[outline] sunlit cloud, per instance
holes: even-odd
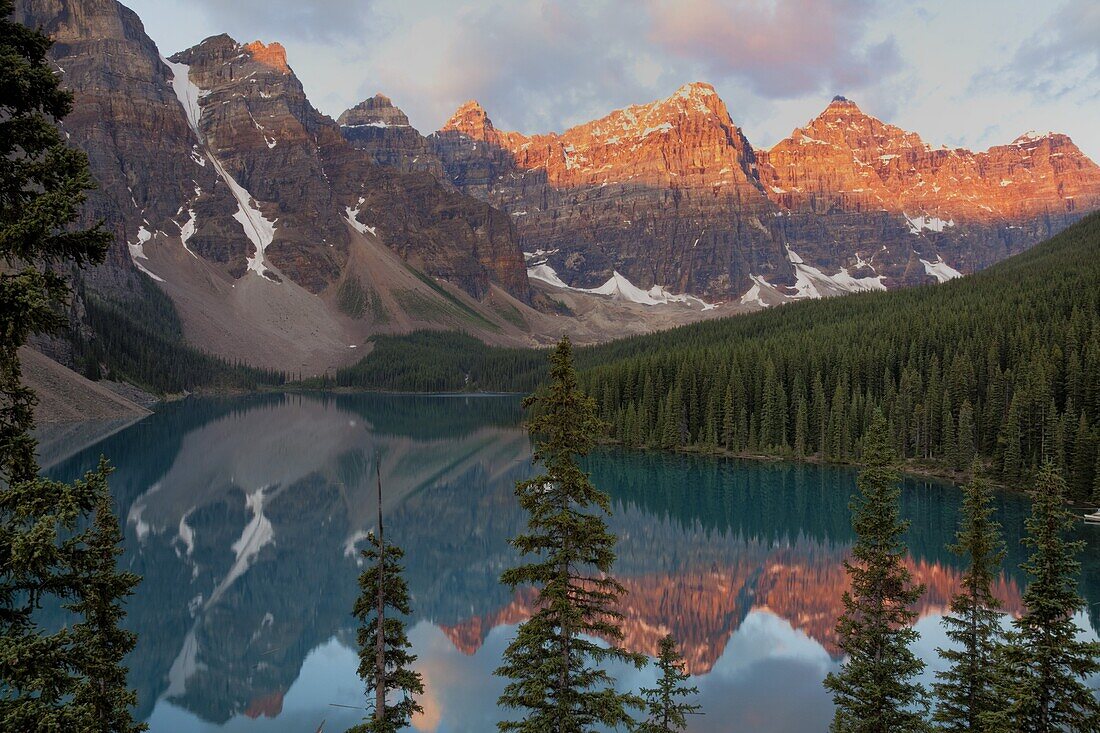
[[[920,134],[931,143],[983,148],[1008,142],[1027,129],[1052,129],[1068,133],[1088,154],[1100,159],[1100,42],[1100,7],[1092,0],[1050,4],[1024,0],[906,0],[332,0],[304,3],[279,0],[220,2],[216,0],[130,0],[166,56],[222,31],[240,40],[281,41],[312,102],[331,117],[378,91],[389,95],[424,134],[439,128],[463,101],[478,99],[499,127],[530,133],[558,131],[626,105],[661,99],[689,80],[712,82],[753,144],[767,148],[821,111],[834,93],[850,96],[867,112]]]

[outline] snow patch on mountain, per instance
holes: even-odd
[[[801,257],[788,247],[787,251],[789,260],[795,269],[796,281],[794,288],[796,295],[789,296],[796,299],[807,298],[820,298],[843,293],[861,292],[873,290],[887,290],[882,281],[884,276],[857,278],[850,275],[847,268],[843,268],[835,275],[827,275],[819,269],[805,263]]]
[[[188,212],[189,217],[184,223],[179,225],[180,229],[181,242],[185,250],[194,257],[198,258],[195,252],[190,249],[187,245],[188,240],[193,236],[196,230],[197,216],[194,208],[190,208]]]
[[[144,251],[144,244],[154,238],[154,234],[147,229],[144,225],[140,225],[135,241],[127,243],[130,256],[133,263],[139,270],[157,282],[165,282],[165,280],[148,269],[140,260],[148,260],[147,256]]]
[[[935,262],[923,259],[920,260],[924,266],[926,274],[935,278],[937,282],[942,283],[955,278],[962,277],[962,273],[953,268],[942,260],[942,256],[938,256]]]
[[[768,283],[762,276],[750,275],[753,285],[741,297],[739,302],[743,305],[754,305],[763,308],[767,308],[770,304],[764,300],[764,293],[767,291],[775,293],[775,288]]]
[[[347,221],[354,229],[362,234],[367,234],[376,235],[376,227],[368,226],[359,222],[357,218],[361,207],[366,198],[360,197],[355,207],[345,207],[345,216]]]
[[[264,258],[266,248],[273,241],[277,219],[269,220],[258,207],[252,195],[235,181],[216,158],[211,156],[211,160],[220,177],[225,181],[238,204],[238,210],[233,216],[241,225],[246,236],[255,248],[254,254],[247,258],[247,269],[263,277],[270,270]]]
[[[542,281],[556,287],[596,295],[607,296],[615,300],[631,302],[649,306],[664,305],[672,303],[699,306],[703,310],[710,310],[716,308],[718,304],[709,303],[695,296],[684,294],[676,294],[659,285],[655,285],[648,290],[637,287],[618,271],[614,271],[611,277],[603,284],[595,288],[578,288],[570,286],[563,282],[552,267],[544,261],[527,269],[529,278]],[[523,253],[530,257],[544,253]]]
[[[562,281],[558,276],[555,270],[547,264],[543,263],[528,268],[527,272],[529,279],[539,280],[547,283],[553,286],[565,289],[575,289]]]
[[[163,63],[171,70],[173,77],[171,83],[174,92],[185,112],[189,125],[194,133],[201,139],[201,135],[199,131],[199,122],[201,115],[200,99],[208,94],[191,81],[189,77],[189,65],[177,62],[172,62],[162,57]]]
[[[927,230],[942,233],[946,227],[952,227],[956,225],[953,220],[944,220],[938,217],[932,216],[914,216],[912,217],[907,214],[903,214],[910,228],[910,233],[915,234],[920,234],[922,230]]]

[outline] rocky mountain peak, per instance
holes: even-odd
[[[703,82],[692,82],[683,85],[670,97],[664,103],[673,104],[689,112],[693,111],[702,113],[711,112],[725,112],[725,105],[711,84]]]
[[[342,113],[338,119],[338,124],[345,127],[356,126],[391,127],[410,127],[408,118],[401,109],[393,105],[391,99],[380,93],[378,93]]]
[[[284,74],[290,74],[291,70],[288,64],[285,49],[280,43],[276,42],[266,45],[261,41],[257,40],[243,46],[244,50],[251,55],[253,59]]]
[[[440,130],[440,132],[455,131],[476,140],[496,140],[496,131],[485,109],[475,100],[470,100],[460,106]]]

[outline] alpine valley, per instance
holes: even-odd
[[[144,337],[185,345],[228,362],[305,377],[348,366],[370,351],[375,336],[427,329],[462,331],[495,346],[535,346],[568,334],[577,342],[593,343],[810,298],[935,283],[976,271],[1030,247],[1100,207],[1100,169],[1064,134],[1031,132],[985,151],[931,147],[918,136],[863,113],[855,102],[838,95],[820,114],[769,149],[754,148],[711,85],[686,83],[665,99],[621,109],[561,132],[531,135],[498,130],[478,102],[466,102],[437,132],[422,136],[389,98],[379,93],[332,119],[314,109],[281,44],[214,36],[180,52],[158,49],[135,13],[113,0],[17,0],[15,18],[52,36],[55,71],[75,97],[74,111],[62,123],[71,142],[87,152],[97,187],[83,213],[85,225],[100,219],[115,237],[106,264],[77,277],[73,338],[38,340],[40,350],[86,373],[118,339]]]

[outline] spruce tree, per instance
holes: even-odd
[[[500,721],[499,730],[527,733],[581,733],[599,727],[633,726],[629,709],[643,703],[637,696],[616,692],[613,678],[601,665],[608,661],[625,661],[641,668],[645,658],[622,649],[621,615],[615,607],[626,589],[610,575],[615,559],[615,537],[607,529],[605,517],[610,511],[610,498],[595,487],[576,460],[590,451],[602,429],[593,400],[578,388],[570,340],[563,337],[550,356],[550,385],[523,401],[532,414],[528,427],[534,441],[534,460],[543,470],[531,479],[517,483],[516,494],[528,518],[528,531],[511,540],[521,555],[534,555],[533,561],[505,571],[500,581],[510,587],[533,586],[537,594],[534,614],[519,627],[496,674],[510,679],[498,701],[502,708],[526,710],[521,721]],[[601,636],[606,645],[591,640]]]
[[[1013,629],[1003,650],[1003,677],[1002,698],[1010,702],[997,720],[1002,728],[1022,733],[1045,733],[1049,731],[1100,732],[1100,703],[1085,681],[1100,671],[1100,644],[1079,639],[1075,616],[1086,607],[1078,592],[1080,564],[1076,557],[1083,548],[1084,542],[1066,540],[1065,535],[1079,520],[1065,505],[1066,485],[1057,470],[1049,462],[1040,470],[1032,496],[1032,513],[1026,522],[1027,535],[1022,542],[1032,550],[1029,559],[1020,567],[1028,574],[1029,582],[1023,596],[1025,611],[1013,623]]]
[[[659,651],[656,663],[660,674],[655,688],[642,688],[641,692],[647,708],[648,718],[635,729],[636,733],[672,733],[686,730],[688,715],[700,714],[700,705],[680,699],[699,694],[697,687],[684,684],[690,679],[690,675],[685,671],[683,658],[678,651],[676,642],[672,635],[667,635],[659,641]]]
[[[962,513],[955,543],[948,548],[967,562],[960,589],[951,602],[951,613],[942,619],[948,636],[955,644],[954,648],[937,650],[949,666],[937,674],[938,681],[933,687],[937,699],[934,720],[939,730],[949,732],[986,731],[990,718],[1003,706],[997,690],[997,653],[1001,642],[1000,605],[992,590],[1005,554],[999,524],[993,520],[992,491],[988,480],[981,476],[977,462],[971,468],[972,479],[963,489]]]
[[[409,652],[411,645],[408,640],[403,620],[385,612],[389,609],[406,616],[411,613],[407,585],[402,576],[403,568],[398,564],[404,553],[398,546],[385,543],[383,530],[382,497],[379,463],[376,457],[376,474],[378,481],[378,533],[369,533],[367,547],[360,551],[367,567],[359,577],[360,594],[355,603],[352,614],[361,622],[357,634],[360,661],[357,673],[365,683],[370,712],[364,722],[352,727],[347,733],[395,733],[409,724],[412,715],[423,710],[415,696],[424,692],[421,675],[409,667],[418,658]],[[391,693],[397,693],[399,700],[391,702]]]
[[[93,524],[83,538],[86,544],[82,557],[82,580],[78,597],[68,608],[83,618],[73,626],[73,646],[78,654],[78,666],[83,676],[73,696],[73,705],[84,723],[82,730],[92,733],[135,733],[146,730],[148,725],[134,722],[131,710],[137,703],[137,694],[127,686],[127,669],[123,664],[124,657],[134,649],[137,637],[134,633],[120,628],[119,624],[126,615],[121,602],[132,594],[141,577],[134,573],[116,570],[117,559],[122,553],[120,546],[121,534],[106,481],[111,469],[102,458],[98,470],[87,475],[86,479],[98,496]]]
[[[858,482],[860,493],[852,501],[853,525],[856,536],[851,559],[844,563],[852,586],[843,596],[844,612],[837,624],[838,644],[847,657],[840,671],[829,674],[824,684],[832,694],[836,708],[831,730],[835,733],[906,733],[928,730],[926,691],[913,679],[923,671],[924,663],[910,650],[919,635],[911,626],[917,616],[910,608],[922,595],[924,586],[914,586],[904,560],[907,550],[902,538],[909,524],[899,519],[899,476],[884,417],[876,411],[863,444],[863,467]]]
[[[971,465],[975,456],[976,447],[974,419],[974,412],[969,400],[965,400],[959,412],[957,436],[958,446],[956,454],[957,461],[955,468],[961,470]]]
[[[13,2],[0,0],[0,161],[0,321],[0,729],[24,732],[67,730],[133,730],[121,658],[132,638],[117,629],[121,600],[131,592],[135,578],[128,574],[114,575],[114,556],[106,545],[111,535],[106,511],[89,530],[85,520],[107,499],[107,465],[72,485],[39,478],[32,431],[35,394],[21,383],[20,349],[32,334],[56,330],[65,324],[63,307],[70,293],[62,272],[102,261],[111,237],[97,226],[83,231],[70,228],[92,185],[85,154],[67,146],[57,123],[71,110],[71,95],[62,90],[46,56],[52,41],[43,34],[12,21]],[[37,624],[33,613],[47,597],[59,599],[85,615],[74,627],[50,633]]]

